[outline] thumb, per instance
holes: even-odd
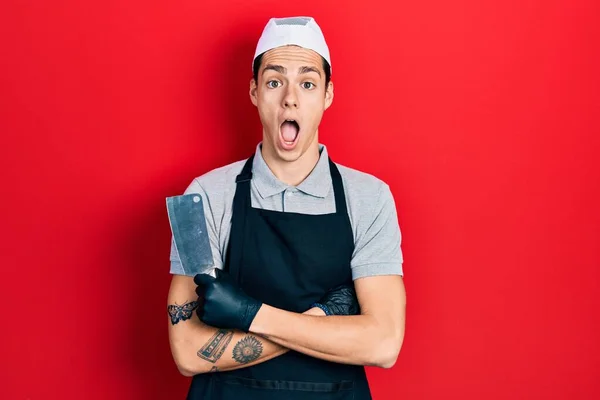
[[[198,274],[194,276],[194,282],[196,285],[203,286],[208,284],[214,281],[216,279],[215,278],[207,274]]]
[[[215,273],[216,279],[222,279],[226,277],[228,275],[224,271],[218,268],[215,268]]]
[[[229,273],[223,270],[217,268],[218,269],[215,269],[216,280],[217,278],[220,282],[224,282],[230,285],[238,286],[237,285],[237,283]]]

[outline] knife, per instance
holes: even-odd
[[[212,275],[214,264],[207,228],[202,198],[199,194],[191,194],[167,197],[166,202],[169,221],[176,248],[179,255],[185,276],[193,276],[200,273],[208,273]]]

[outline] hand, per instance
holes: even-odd
[[[326,315],[357,315],[360,311],[360,309],[353,284],[341,285],[332,289],[325,294],[318,303],[312,305],[322,309]]]
[[[200,301],[196,312],[201,321],[208,325],[219,328],[226,329],[237,329],[247,332],[253,320],[261,306],[262,302],[252,298],[245,293],[233,281],[228,274],[216,268],[216,278],[206,274],[198,274],[194,277],[194,281],[198,286],[195,291],[203,301]]]

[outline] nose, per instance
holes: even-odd
[[[287,90],[283,99],[283,107],[286,108],[298,108],[298,100],[297,95],[295,89],[292,84],[287,87]]]

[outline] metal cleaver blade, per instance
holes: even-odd
[[[181,261],[185,276],[193,276],[200,273],[208,273],[212,275],[214,263],[208,235],[202,197],[197,194],[188,194],[183,195],[167,197],[166,201],[169,221],[175,245]]]

